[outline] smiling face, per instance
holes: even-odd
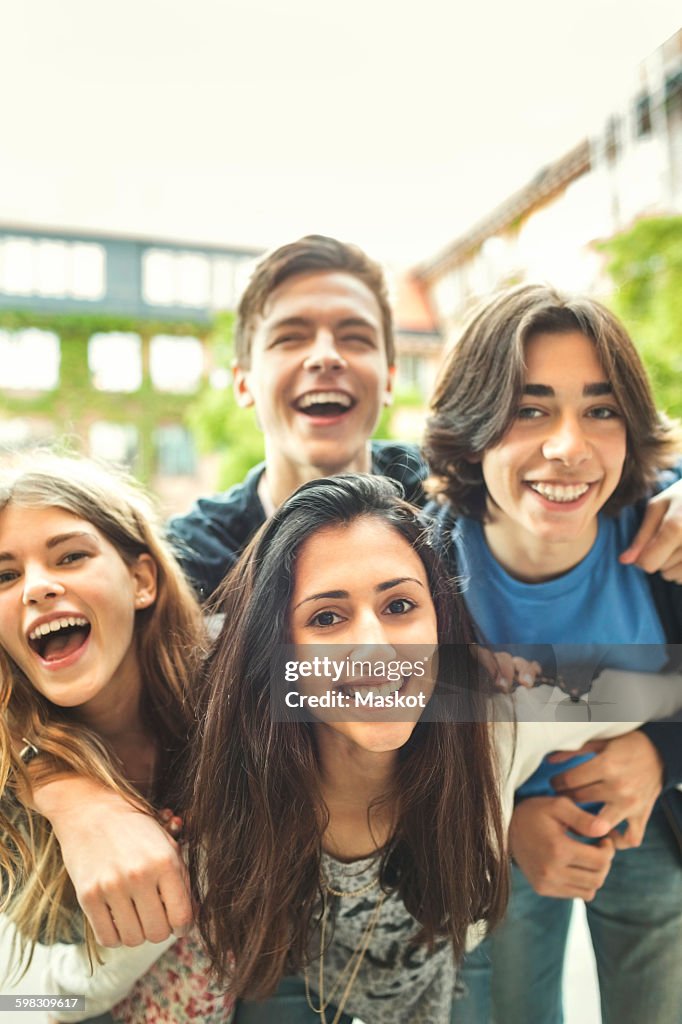
[[[141,555],[133,565],[126,564],[114,546],[90,523],[60,508],[26,508],[9,503],[0,513],[0,644],[26,676],[33,687],[53,703],[63,707],[78,707],[85,715],[117,707],[124,698],[134,701],[139,693],[140,681],[134,639],[135,614],[137,609],[152,606],[156,595],[155,565],[149,555]]]
[[[525,348],[526,373],[524,390],[514,422],[499,444],[483,453],[482,470],[487,490],[490,521],[483,526],[492,552],[514,574],[532,579],[538,570],[526,561],[527,552],[540,549],[549,574],[558,566],[564,572],[587,554],[597,534],[597,514],[614,492],[620,479],[626,454],[626,427],[591,341],[581,332],[553,334],[539,333],[530,339]]]
[[[302,480],[311,474],[317,476],[346,471],[367,471],[370,467],[367,443],[376,426],[383,405],[390,402],[392,373],[387,364],[381,312],[377,299],[361,280],[344,271],[295,275],[273,291],[254,329],[249,370],[235,369],[235,391],[240,405],[254,405],[265,436],[268,467],[287,467]]]
[[[346,526],[323,527],[305,542],[297,555],[295,584],[290,607],[290,634],[295,645],[333,645],[333,658],[340,660],[382,662],[401,661],[415,648],[423,658],[425,644],[436,647],[438,628],[425,567],[411,545],[398,532],[375,518],[363,517]],[[419,715],[418,710],[410,721],[404,709],[391,721],[373,720],[387,714],[378,709],[373,712],[343,711],[344,722],[328,720],[317,725],[321,741],[328,740],[330,731],[344,737],[350,746],[373,752],[395,751],[409,739]],[[415,676],[403,677],[400,683],[381,683],[378,679],[353,676],[352,681],[340,682],[337,689],[351,697],[356,690],[395,691],[407,697],[432,688],[431,683]]]

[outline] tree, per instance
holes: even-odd
[[[633,227],[601,245],[610,260],[606,268],[616,287],[609,304],[623,320],[637,343],[651,377],[658,405],[671,416],[682,417],[682,265],[682,216],[641,219]]]
[[[212,375],[213,382],[206,385],[199,394],[188,411],[187,418],[200,450],[207,452],[219,452],[221,457],[216,486],[222,490],[243,479],[248,470],[264,458],[263,436],[258,427],[252,409],[242,409],[237,403],[231,389],[231,367],[233,359],[233,336],[234,316],[230,313],[218,313],[207,342],[217,372]]]

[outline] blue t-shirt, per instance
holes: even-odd
[[[464,598],[483,641],[504,650],[515,644],[514,652],[530,660],[537,658],[548,673],[570,678],[578,656],[584,673],[596,676],[599,666],[656,673],[666,664],[665,636],[645,573],[637,567],[620,565],[617,555],[628,546],[638,527],[635,509],[627,508],[616,519],[599,515],[597,539],[584,559],[570,571],[548,582],[525,583],[511,577],[491,554],[480,522],[460,516],[453,532],[459,570],[464,579]],[[554,794],[549,780],[553,775],[588,758],[584,756],[558,766],[545,762],[517,792],[520,797]],[[548,654],[555,664],[547,666]],[[521,651],[515,645],[529,645]]]

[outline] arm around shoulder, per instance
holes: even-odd
[[[74,886],[79,903],[90,921],[97,940],[102,946],[136,946],[146,940],[159,943],[174,934],[183,934],[192,922],[192,911],[185,866],[177,844],[154,818],[114,791],[92,780],[73,775],[60,778],[34,791],[35,808],[50,821],[60,845],[65,866]]]

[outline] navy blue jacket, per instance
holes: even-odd
[[[266,463],[261,463],[251,470],[243,481],[225,492],[212,497],[199,499],[187,515],[173,517],[168,524],[168,535],[183,568],[201,599],[205,600],[211,596],[257,530],[265,521],[266,515],[257,493],[258,484]],[[422,484],[427,472],[417,446],[391,442],[373,441],[371,445],[372,473],[386,476],[401,483],[407,500],[421,507],[425,500]]]

